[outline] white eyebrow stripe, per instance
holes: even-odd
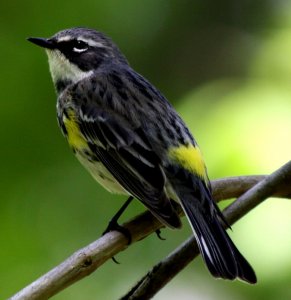
[[[58,42],[62,42],[71,40],[73,38],[69,35],[65,36],[58,38]]]
[[[91,39],[86,38],[81,36],[82,37],[80,37],[76,40],[81,41],[82,41],[88,44],[89,46],[101,48],[106,48],[106,47],[103,43],[97,42]]]
[[[103,43],[94,41],[94,40],[81,36],[82,37],[77,38],[78,41],[82,41],[88,44],[89,46],[101,48],[107,48]],[[58,42],[66,42],[74,39],[73,38],[71,35],[65,35],[67,36],[63,36],[59,38],[58,37]]]

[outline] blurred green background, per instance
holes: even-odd
[[[108,34],[120,47],[134,68],[159,88],[174,105],[188,124],[202,148],[211,179],[237,175],[270,173],[290,159],[291,149],[291,1],[216,1],[158,0],[136,1],[132,0],[24,1],[14,0],[0,3],[1,71],[0,135],[1,139],[0,220],[0,299],[7,298],[62,261],[76,250],[98,238],[110,218],[120,206],[124,198],[111,195],[98,186],[75,159],[57,127],[55,112],[55,95],[48,70],[47,59],[42,50],[25,41],[28,36],[49,36],[62,29],[75,26],[93,27]],[[256,270],[259,282],[255,287],[238,282],[228,282],[212,279],[199,258],[192,263],[157,295],[155,299],[290,299],[291,295],[291,202],[283,199],[269,199],[233,227],[232,238]],[[134,245],[116,257],[122,264],[107,263],[95,273],[57,295],[53,299],[115,299],[124,294],[138,278],[191,234],[187,223],[180,231],[163,230],[164,242],[160,241],[154,235]],[[137,200],[122,219],[126,220],[144,209]]]

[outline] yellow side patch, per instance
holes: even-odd
[[[63,119],[63,121],[67,131],[67,135],[68,143],[69,143],[71,147],[78,149],[87,147],[87,143],[80,131],[76,118],[76,116],[72,109],[68,113],[68,119],[64,114]]]
[[[186,145],[182,145],[177,147],[174,147],[170,148],[169,153],[169,157],[177,164],[190,172],[199,176],[205,180],[207,181],[207,178],[206,169],[200,149],[199,149],[197,145],[196,147],[190,144]]]

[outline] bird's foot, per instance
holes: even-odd
[[[159,229],[158,228],[155,232],[157,236],[160,240],[167,240],[161,236],[161,230]]]
[[[111,219],[106,229],[103,231],[102,236],[111,231],[117,231],[121,233],[127,238],[128,244],[128,245],[131,243],[132,239],[130,232],[128,229],[118,224],[116,220],[115,219]],[[114,256],[111,258],[116,264],[120,264],[120,262],[116,260]]]

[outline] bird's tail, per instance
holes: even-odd
[[[204,184],[202,187],[200,182],[199,194],[203,197],[197,197],[197,192],[189,191],[185,193],[185,190],[176,190],[177,194],[180,199],[183,209],[191,225],[203,258],[209,270],[213,276],[226,279],[233,280],[236,278],[240,278],[242,280],[253,284],[257,281],[255,273],[251,266],[238,250],[226,232],[219,220],[219,218],[226,222],[223,218],[223,216],[216,204],[212,200],[208,189]],[[205,189],[203,193],[203,188]]]

